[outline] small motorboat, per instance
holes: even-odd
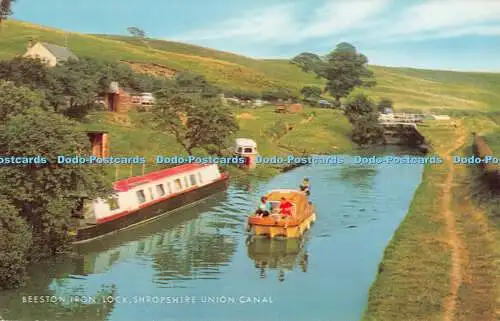
[[[309,200],[305,192],[297,190],[274,190],[265,195],[270,209],[269,215],[265,216],[257,213],[248,217],[248,230],[253,234],[258,236],[263,235],[273,238],[279,236],[290,238],[295,238],[299,237],[310,228],[311,224],[315,222],[316,218],[316,213],[315,208]],[[289,215],[284,215],[280,211],[280,205],[283,199],[291,205]]]

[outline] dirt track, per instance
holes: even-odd
[[[455,215],[451,209],[452,193],[455,166],[452,161],[451,156],[452,152],[461,148],[464,144],[466,140],[466,132],[462,124],[457,126],[456,135],[456,141],[452,148],[446,151],[442,156],[446,158],[446,163],[448,170],[447,176],[442,188],[441,210],[446,222],[448,243],[451,248],[451,258],[452,264],[450,276],[450,283],[449,296],[445,299],[444,310],[444,321],[453,321],[454,315],[457,304],[457,299],[458,291],[463,279],[462,261],[466,250],[463,245],[463,242],[456,228],[456,220]]]

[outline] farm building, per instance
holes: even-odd
[[[293,104],[280,104],[276,105],[275,112],[282,113],[296,113],[302,111],[303,106],[301,105],[303,104],[295,103]]]
[[[104,131],[87,131],[87,134],[91,143],[92,153],[94,156],[99,157],[108,157],[109,155],[109,150],[108,133]]]
[[[44,61],[51,67],[55,67],[58,63],[66,61],[69,59],[78,59],[76,55],[72,51],[67,48],[52,44],[46,43],[38,42],[34,44],[30,41],[28,44],[27,52],[22,57],[38,58]]]
[[[127,112],[131,106],[133,106],[132,98],[131,94],[119,86],[118,82],[112,82],[109,87],[108,90],[105,101],[107,102],[108,110],[114,112]]]

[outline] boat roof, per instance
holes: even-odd
[[[257,146],[256,142],[254,140],[246,138],[237,138],[236,141],[236,145],[238,146],[255,147]]]
[[[280,189],[278,190],[273,190],[269,192],[269,193],[265,195],[268,197],[268,201],[280,201],[282,197],[292,202],[297,203],[307,201],[307,199],[306,195],[302,191],[290,189]]]
[[[114,183],[114,190],[118,192],[122,192],[127,191],[135,187],[171,176],[198,169],[209,166],[211,165],[209,164],[189,163],[191,164],[186,164],[153,172],[140,176],[131,177],[126,179],[121,180]]]

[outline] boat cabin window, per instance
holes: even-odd
[[[119,209],[120,206],[119,205],[118,197],[110,197],[105,201],[107,201],[107,205],[108,204],[111,211],[118,209]]]
[[[280,211],[280,201],[268,201],[269,205],[270,204],[272,214],[273,213],[279,213]],[[296,207],[295,203],[292,202],[292,206],[293,204],[291,211],[292,215],[295,215],[296,213]]]
[[[243,150],[242,147],[239,147],[237,150],[238,153],[242,153]]]
[[[246,153],[252,153],[253,151],[253,149],[251,148],[245,148],[244,151]]]
[[[196,185],[197,185],[196,176],[193,174],[190,175],[190,180],[191,186]]]
[[[172,187],[170,182],[167,182],[168,193],[171,194],[172,194]]]
[[[175,190],[176,192],[180,192],[182,190],[182,186],[181,181],[180,179],[176,179],[174,182]]]
[[[148,188],[149,192],[150,200],[153,200],[154,199],[153,188],[151,187]]]
[[[136,193],[139,203],[142,203],[146,202],[146,199],[145,195],[144,190],[140,190],[136,192]]]
[[[199,173],[197,174],[198,178],[198,181],[200,184],[203,183],[202,177],[201,173]]]
[[[158,195],[159,197],[160,195],[160,197],[165,195],[165,192],[163,184],[160,184],[156,185],[156,191]]]
[[[268,201],[268,204],[269,202],[271,208],[271,212],[279,212],[280,204],[280,202],[278,201]]]
[[[184,180],[185,188],[188,188],[189,187],[189,183],[187,175],[186,177],[185,175]]]

